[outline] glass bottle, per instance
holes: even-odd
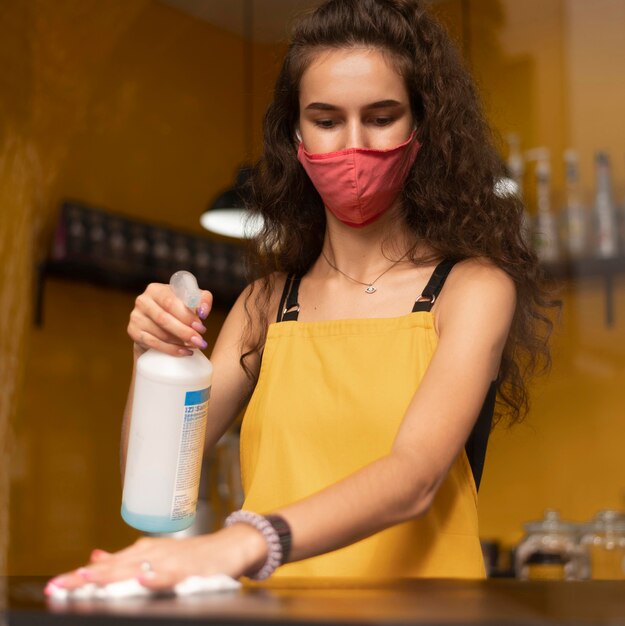
[[[608,155],[604,152],[598,151],[595,157],[596,187],[594,209],[595,255],[601,258],[611,258],[618,255],[618,239],[616,213],[612,192],[610,161]]]
[[[524,185],[525,161],[520,146],[520,137],[515,133],[509,133],[506,137],[508,145],[508,156],[506,162],[507,169],[512,183],[511,187],[519,199],[523,200],[524,196]],[[531,241],[531,219],[525,207],[522,218],[522,236],[528,245]]]
[[[557,223],[551,207],[551,172],[549,152],[546,148],[537,148],[528,152],[527,157],[537,160],[536,171],[537,210],[534,222],[534,246],[539,259],[543,262],[556,262],[560,257]]]
[[[596,580],[625,579],[625,513],[612,510],[603,510],[598,512],[590,523],[584,526],[581,544],[587,553],[590,565],[591,578]]]
[[[567,256],[572,259],[580,259],[586,255],[588,242],[588,226],[587,213],[582,200],[582,196],[580,188],[578,158],[577,152],[573,150],[566,150],[564,154],[566,169],[566,200],[562,215],[562,239]]]
[[[578,525],[574,523],[561,520],[558,511],[551,509],[546,509],[543,520],[524,523],[525,536],[517,548],[515,556],[515,570],[517,578],[524,580],[578,580],[587,578],[588,574],[587,557],[577,541]]]

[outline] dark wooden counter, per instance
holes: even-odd
[[[43,597],[44,578],[8,578],[8,623],[12,626],[82,625],[89,626],[120,624],[133,626],[254,625],[312,625],[317,624],[410,625],[527,625],[586,624],[625,625],[625,582],[613,581],[579,582],[520,582],[509,580],[492,580],[477,582],[442,580],[401,581],[382,587],[367,587],[341,582],[327,582],[324,587],[310,588],[296,585],[278,589],[253,589],[180,599],[169,597],[113,601],[75,601],[71,603],[49,603]]]

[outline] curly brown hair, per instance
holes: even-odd
[[[299,82],[318,51],[364,45],[382,51],[404,79],[410,98],[421,148],[402,193],[402,216],[417,241],[425,241],[433,252],[429,259],[412,257],[416,264],[443,258],[463,259],[485,257],[508,273],[516,283],[517,307],[502,358],[499,377],[495,422],[503,418],[510,423],[522,420],[529,410],[528,380],[534,375],[548,370],[551,363],[548,342],[553,326],[547,310],[556,305],[545,286],[537,259],[522,237],[523,206],[519,197],[495,194],[495,182],[506,174],[472,80],[447,32],[425,9],[418,0],[329,0],[296,23],[264,122],[264,152],[251,177],[252,209],[263,215],[264,227],[253,243],[252,273],[263,278],[248,292],[245,304],[248,320],[246,339],[253,347],[241,356],[241,365],[252,376],[245,359],[262,353],[268,324],[267,311],[277,272],[305,274],[321,253],[326,225],[323,202],[296,157],[294,138],[299,116]],[[261,324],[253,335],[250,304]]]

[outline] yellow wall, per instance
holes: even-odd
[[[600,508],[625,509],[625,404],[622,393],[625,382],[625,266],[615,284],[615,326],[605,326],[605,281],[598,277],[562,284],[563,322],[553,341],[554,364],[550,376],[534,384],[532,411],[526,422],[509,430],[498,427],[490,440],[484,477],[480,493],[481,534],[509,545],[520,539],[523,521],[540,518],[545,507],[556,507],[569,519],[586,521]],[[625,93],[621,74],[625,56],[622,29],[625,17],[625,0],[607,0],[595,3],[584,0],[472,0],[463,30],[460,0],[446,0],[436,7],[453,34],[461,33],[461,45],[468,53],[468,63],[481,89],[489,119],[501,136],[512,130],[520,134],[523,149],[547,145],[553,157],[554,210],[561,206],[564,174],[561,153],[570,146],[579,150],[583,185],[588,203],[592,202],[594,150],[603,148],[612,155],[617,200],[625,198],[625,123],[621,114],[625,106]],[[535,184],[531,165],[526,176],[526,186]],[[527,194],[531,212],[535,195],[529,188]]]
[[[91,547],[119,548],[136,536],[119,518],[120,493],[118,469],[119,426],[130,370],[130,345],[124,333],[134,294],[52,279],[46,285],[44,326],[36,329],[32,323],[33,264],[46,253],[61,199],[72,197],[136,217],[199,232],[198,216],[218,191],[229,186],[250,142],[257,155],[260,142],[260,122],[276,69],[276,51],[272,46],[254,45],[253,137],[245,137],[242,40],[153,0],[36,0],[26,3],[3,3],[0,9],[0,60],[4,69],[0,76],[0,261],[2,271],[0,321],[0,442],[7,443],[6,421],[11,417],[13,432],[10,573],[55,573],[84,561]],[[212,342],[223,319],[223,311],[214,312],[208,334]],[[0,538],[6,525],[0,517]]]

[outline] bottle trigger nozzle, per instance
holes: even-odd
[[[200,290],[195,276],[190,272],[182,270],[173,274],[170,280],[170,287],[178,298],[182,300],[187,307],[194,310],[200,306],[201,300]]]

